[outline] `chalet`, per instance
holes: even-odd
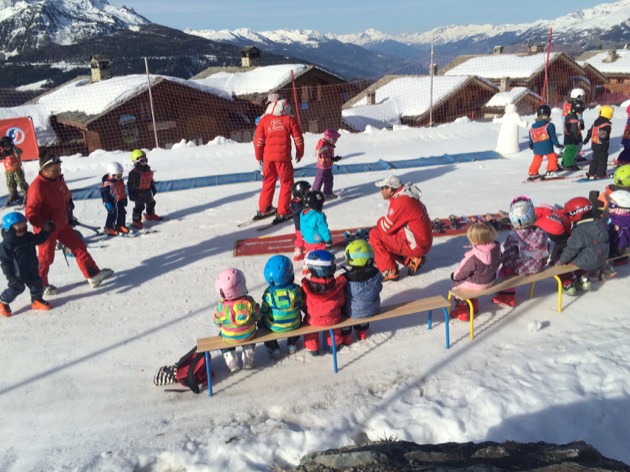
[[[247,119],[253,120],[263,114],[267,106],[267,98],[270,93],[278,93],[280,97],[289,100],[295,113],[299,113],[299,119],[304,132],[320,133],[329,128],[337,129],[341,127],[341,108],[348,94],[346,83],[342,78],[315,66],[300,64],[287,64],[264,66],[259,65],[260,51],[253,46],[241,50],[242,67],[211,67],[192,77],[191,81],[221,90],[252,104],[255,109]]]
[[[542,53],[536,48],[525,54],[504,54],[497,50],[491,55],[460,56],[442,70],[441,74],[448,76],[475,75],[489,80],[499,86],[503,80],[505,90],[509,90],[514,87],[523,87],[530,90],[534,93],[542,96],[546,77],[547,82],[544,100],[548,103],[555,105],[562,103],[569,95],[571,90],[576,87],[584,88],[588,95],[606,80],[602,76],[593,74],[589,80],[586,75],[584,69],[572,59],[562,53]],[[544,72],[548,59],[547,73]]]
[[[516,110],[519,114],[524,115],[535,113],[538,107],[542,102],[542,97],[532,92],[528,89],[523,87],[515,87],[510,90],[497,93],[485,104],[484,111],[484,118],[493,118],[501,116],[505,113],[505,105],[512,104],[516,106]]]
[[[606,101],[614,103],[614,96],[618,94],[618,101],[620,102],[630,97],[630,55],[630,50],[626,49],[617,50],[616,49],[605,51],[589,51],[584,53],[577,58],[578,62],[583,63],[586,70],[588,68],[598,70],[608,81],[599,88],[596,98],[600,101]]]
[[[342,113],[345,126],[353,131],[363,131],[369,126],[380,128],[390,128],[399,124],[418,127],[439,123],[451,122],[458,118],[464,117],[475,118],[483,115],[483,107],[498,91],[498,87],[488,81],[472,76],[433,76],[433,84],[431,76],[386,76],[344,104]]]

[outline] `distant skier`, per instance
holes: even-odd
[[[533,161],[530,166],[528,180],[534,180],[540,177],[539,172],[542,162],[543,157],[547,158],[546,178],[558,178],[558,173],[557,156],[554,150],[554,146],[561,149],[565,146],[560,145],[556,133],[556,129],[554,125],[551,121],[551,108],[547,105],[540,105],[537,110],[537,119],[532,126],[529,133],[529,147],[534,153]]]
[[[5,175],[8,193],[7,207],[20,201],[17,189],[18,185],[23,192],[24,200],[26,200],[29,187],[25,179],[21,158],[23,151],[18,147],[14,146],[13,139],[9,136],[5,136],[0,139],[0,159],[4,164]]]

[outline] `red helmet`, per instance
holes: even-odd
[[[571,199],[566,203],[564,207],[564,211],[568,214],[569,218],[572,222],[577,222],[581,220],[586,217],[590,216],[593,210],[593,205],[591,201],[587,198],[583,197],[576,197]]]

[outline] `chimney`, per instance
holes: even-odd
[[[494,46],[493,50],[493,54],[497,55],[498,54],[502,54],[504,49],[505,48],[501,45],[496,45],[498,46]]]
[[[540,45],[536,45],[530,45],[529,50],[529,54],[536,54],[542,52],[543,52],[543,47]]]
[[[510,78],[508,77],[504,77],[500,79],[499,90],[500,93],[507,92],[510,88]]]
[[[253,46],[247,46],[241,50],[241,67],[244,68],[252,67],[256,67],[260,65],[260,50]]]
[[[602,62],[610,63],[616,61],[619,57],[616,50],[614,49],[610,49],[612,50],[608,50],[606,59]]]
[[[437,64],[433,64],[432,63],[430,72],[432,76],[436,76],[438,73],[438,66]]]
[[[374,105],[376,104],[376,100],[375,98],[376,94],[374,90],[368,90],[366,96],[368,105]]]
[[[110,60],[104,55],[97,54],[91,56],[90,60],[91,74],[92,78],[92,82],[97,82],[111,78]]]

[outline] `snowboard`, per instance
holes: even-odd
[[[464,234],[473,223],[480,221],[489,223],[498,230],[511,229],[509,218],[506,212],[500,212],[486,214],[463,216],[452,215],[447,218],[432,220],[433,237],[453,236]],[[234,257],[286,253],[292,253],[294,249],[295,232],[288,234],[236,240],[233,252]],[[356,238],[358,234],[361,238],[369,237],[369,228],[362,227],[337,230],[331,230],[333,246],[344,245]]]

